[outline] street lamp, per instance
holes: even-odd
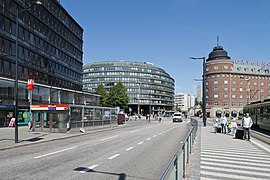
[[[38,1],[34,1],[28,8],[25,8],[19,11],[18,7],[17,9],[16,16],[16,46],[15,67],[15,77],[14,92],[14,96],[15,114],[15,143],[18,143],[18,22],[19,16],[18,18],[19,13],[23,12],[30,9],[36,5],[41,5],[42,3],[43,2],[36,0]]]
[[[205,57],[201,57],[197,58],[193,57],[188,58],[194,60],[203,60],[203,77],[202,75],[203,79],[203,100],[202,109],[203,113],[202,111],[203,115],[203,126],[206,126],[206,82],[205,82],[206,80],[205,75],[206,71],[205,68],[206,70],[205,65]]]

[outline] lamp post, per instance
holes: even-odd
[[[43,3],[40,1],[35,1],[27,8],[25,8],[19,11],[18,7],[17,9],[16,16],[16,46],[15,67],[15,77],[14,92],[14,96],[15,114],[15,143],[18,143],[18,25],[19,13],[23,12],[30,9],[35,5],[40,5]]]
[[[138,98],[138,107],[137,112],[139,117],[140,115],[140,100],[141,86],[141,82],[138,82],[139,86],[138,91],[139,89],[138,96],[137,100]]]
[[[203,99],[202,104],[203,122],[203,126],[206,126],[206,93],[205,95],[206,91],[206,84],[205,80],[206,82],[205,75],[206,72],[205,68],[206,70],[205,65],[205,57],[201,57],[197,58],[194,57],[190,57],[190,59],[197,60],[203,60],[203,77],[202,75],[203,79]]]

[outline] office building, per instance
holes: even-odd
[[[174,105],[175,111],[187,112],[191,109],[189,108],[193,108],[195,104],[195,96],[193,95],[182,93],[176,93],[174,97]]]
[[[95,92],[98,85],[103,84],[106,90],[109,91],[110,88],[120,82],[127,88],[127,94],[130,98],[129,107],[132,111],[132,114],[136,113],[143,114],[152,114],[161,113],[166,114],[166,112],[172,111],[173,106],[174,92],[174,80],[167,72],[151,63],[147,62],[114,61],[106,61],[102,62],[97,62],[85,65],[84,64],[83,81],[83,89],[90,92]]]
[[[19,122],[24,121],[22,116],[23,112],[29,111],[29,92],[27,89],[27,82],[30,77],[35,81],[35,88],[33,92],[31,104],[59,104],[63,103],[72,104],[80,104],[85,103],[85,98],[89,102],[93,103],[93,105],[98,103],[98,99],[90,94],[85,95],[75,93],[82,90],[82,72],[83,60],[82,62],[83,29],[69,14],[61,5],[58,0],[41,0],[42,4],[33,4],[38,1],[27,0],[1,0],[0,3],[0,98],[0,126],[6,124],[10,118],[14,117],[14,84],[16,73],[16,52],[18,56],[18,86]],[[16,27],[16,19],[18,22],[18,30]],[[18,47],[16,50],[16,39],[18,43]],[[16,18],[17,11],[18,9],[18,19]],[[15,35],[17,30],[18,36]]]

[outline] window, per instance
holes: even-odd
[[[224,87],[224,91],[228,91],[228,87]]]
[[[214,98],[218,98],[218,94],[214,94]]]
[[[228,106],[228,102],[226,101],[224,101],[224,106]]]
[[[242,93],[241,95],[240,93],[239,98],[242,99],[243,97]]]
[[[257,85],[257,82],[254,82],[254,85]]]
[[[228,84],[228,80],[224,80],[224,84]]]
[[[242,92],[243,90],[243,88],[239,88],[239,91]]]
[[[224,98],[228,98],[228,94],[224,94]]]
[[[232,81],[232,84],[236,84],[236,81]]]
[[[216,87],[215,86],[214,91],[218,91],[218,88]]]
[[[263,86],[264,86],[264,82],[261,82],[260,85]]]
[[[215,80],[214,83],[216,86],[218,83],[218,81]],[[269,86],[270,86],[270,85],[269,84]]]
[[[267,86],[270,86],[270,82],[269,83],[268,81]]]
[[[232,98],[235,98],[237,96],[234,94],[232,94]]]
[[[232,91],[236,91],[236,88],[232,88]]]
[[[232,106],[235,106],[237,104],[234,102],[232,102]]]

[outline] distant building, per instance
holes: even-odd
[[[177,112],[177,107],[179,108],[181,112],[188,112],[190,108],[194,107],[195,103],[195,96],[193,95],[181,93],[176,93],[174,97],[174,108]]]
[[[143,62],[117,61],[105,61],[103,62],[97,62],[85,65],[84,64],[83,81],[83,90],[91,92],[96,92],[98,85],[103,84],[107,91],[119,82],[121,82],[127,89],[127,94],[130,98],[129,107],[132,111],[132,114],[136,113],[145,114],[164,113],[167,111],[172,111],[173,106],[174,92],[174,80],[167,72],[151,63],[147,62],[141,63]]]
[[[202,88],[201,83],[200,81],[197,85],[196,92],[196,101],[199,103],[203,102],[202,101]]]

